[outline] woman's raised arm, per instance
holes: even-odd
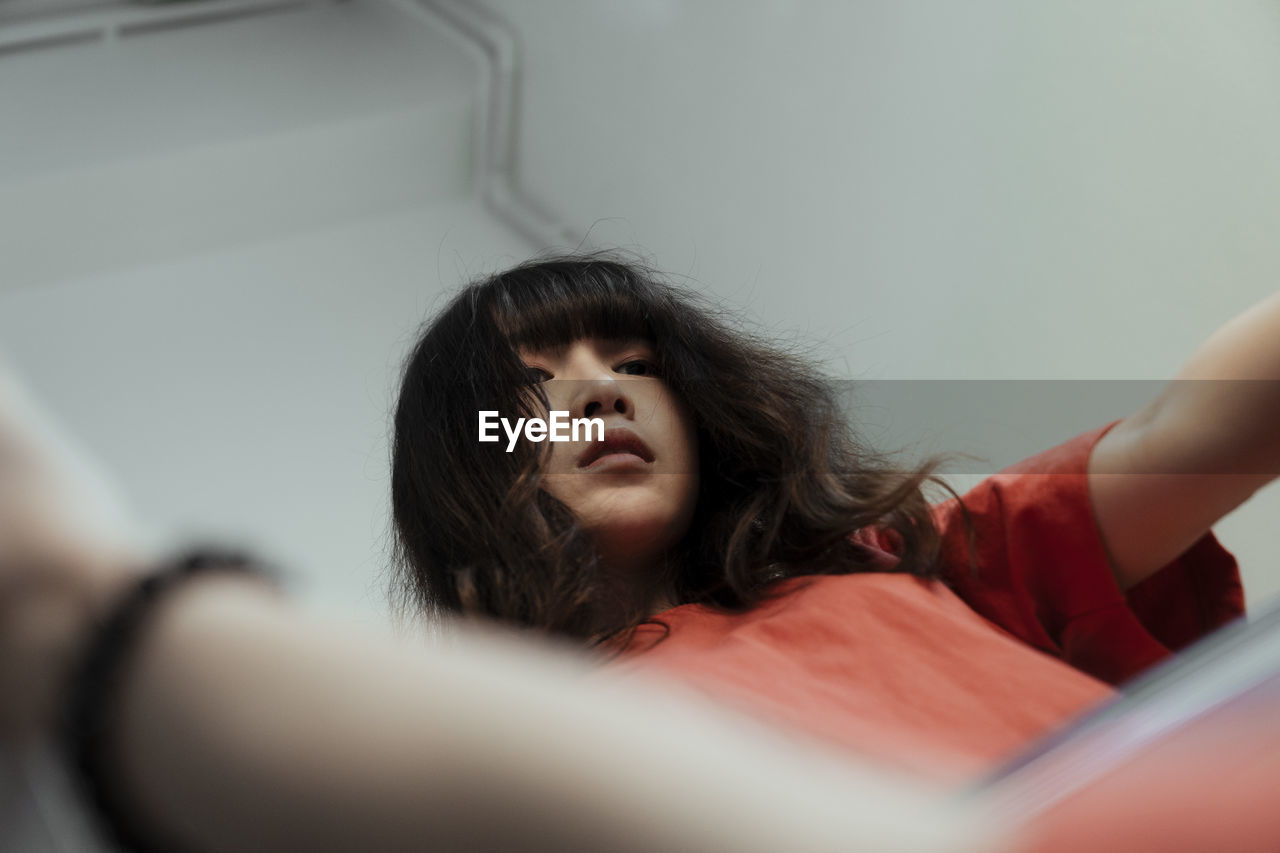
[[[1248,309],[1217,330],[1192,355],[1155,401],[1113,427],[1095,446],[1089,464],[1089,487],[1099,527],[1121,590],[1132,587],[1181,554],[1216,523],[1280,473],[1280,318],[1279,292]]]

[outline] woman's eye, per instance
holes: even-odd
[[[536,384],[540,384],[553,378],[551,373],[541,368],[530,366],[526,368],[530,383]]]
[[[657,371],[653,363],[642,359],[636,359],[623,363],[616,368],[616,372],[629,375],[644,376],[653,376],[657,375]]]

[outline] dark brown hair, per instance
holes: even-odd
[[[515,452],[476,439],[478,410],[529,415],[547,399],[516,354],[519,347],[555,347],[587,336],[643,338],[653,342],[662,379],[685,401],[697,426],[701,476],[697,509],[686,536],[667,562],[679,604],[695,602],[732,610],[746,610],[770,597],[769,587],[779,579],[814,574],[843,574],[874,569],[874,554],[848,536],[867,525],[894,531],[900,539],[898,572],[937,577],[940,538],[921,487],[928,480],[955,494],[934,472],[947,458],[935,456],[906,472],[856,439],[832,387],[807,361],[749,334],[693,293],[671,286],[642,264],[609,254],[538,259],[466,286],[427,326],[407,359],[394,420],[392,487],[397,602],[401,613],[479,615],[590,645],[628,635],[648,614],[634,611],[601,624],[599,604],[610,599],[592,542],[567,507],[540,488],[539,445],[520,441]]]

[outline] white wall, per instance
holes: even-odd
[[[364,218],[438,198],[467,196],[481,71],[465,50],[427,16],[410,14],[379,0],[344,3],[321,0],[285,6],[272,0],[239,0],[237,18],[218,1],[119,8],[57,19],[108,37],[40,49],[0,50],[0,239],[5,266],[0,290],[32,286],[133,267]],[[0,28],[0,46],[24,31],[22,27]]]
[[[838,375],[868,379],[1162,379],[1220,322],[1273,290],[1280,254],[1273,246],[1276,122],[1267,109],[1276,76],[1277,13],[1265,2],[1077,4],[846,2],[484,0],[521,34],[520,181],[551,209],[590,231],[594,244],[640,247],[662,266],[816,348]],[[83,274],[51,250],[26,268],[9,266],[0,305],[0,339],[57,407],[123,472],[145,513],[170,526],[240,531],[337,584],[327,597],[376,599],[387,387],[397,352],[433,294],[525,254],[525,247],[474,208],[427,200],[430,192],[466,199],[468,166],[440,147],[399,195],[392,192],[412,150],[375,161],[373,129],[350,155],[381,194],[323,218],[299,205],[292,235],[283,214],[251,245],[223,221],[214,245],[160,248]],[[479,78],[443,63],[447,39],[419,58],[408,31],[380,13],[360,21],[341,63],[367,75],[292,107],[318,139],[353,110],[369,121],[414,113],[416,95],[439,90],[441,72],[465,90]],[[1114,390],[1095,383],[1049,384],[1035,393],[1069,403],[1021,442],[999,447],[1027,385],[993,391],[1011,410],[979,422],[989,443],[974,448],[954,423],[926,423],[927,448],[1021,453],[1126,413],[1159,386],[1150,382]],[[1280,566],[1266,532],[1280,500],[1271,488],[1218,526],[1220,537],[1239,554],[1255,601],[1280,592]],[[868,430],[885,443],[913,441],[922,428],[894,404]],[[236,24],[279,34],[279,53],[306,51],[294,24],[275,18]],[[77,147],[62,135],[24,155],[35,165]],[[28,73],[57,67],[52,55],[22,59]],[[338,175],[333,195],[348,203],[359,194]],[[467,121],[456,96],[445,100],[451,122]],[[71,111],[75,89],[63,83],[56,104]],[[264,109],[262,119],[278,130],[286,116]],[[78,119],[53,114],[51,127],[74,128]],[[121,129],[107,126],[102,137],[119,147]],[[288,96],[263,84],[268,106]],[[185,132],[169,125],[146,144]],[[339,16],[381,6],[337,6]],[[174,498],[203,479],[197,498]],[[253,52],[238,38],[239,66]],[[95,101],[100,125],[114,113]],[[341,30],[320,33],[330,50]],[[136,126],[136,107],[117,111]],[[102,160],[102,144],[80,148]]]
[[[0,259],[0,356],[12,361],[45,403],[110,469],[160,543],[199,538],[247,544],[288,570],[293,590],[314,604],[385,625],[389,483],[388,424],[400,362],[419,324],[444,294],[467,279],[524,259],[528,248],[478,207],[473,157],[483,74],[471,55],[438,29],[374,0],[357,0],[127,39],[0,55]],[[20,768],[0,755],[0,850],[99,850],[57,763],[42,756]]]
[[[482,0],[523,37],[520,180],[537,197],[600,243],[632,245],[651,251],[655,263],[811,342],[839,375],[872,379],[1167,379],[1215,327],[1274,290],[1280,278],[1280,159],[1280,114],[1273,109],[1280,84],[1280,9],[1264,0],[1145,0],[1026,3],[1019,0],[626,0]],[[1280,594],[1280,555],[1269,533],[1280,506],[1274,486],[1218,526],[1221,537],[1239,555],[1254,602]],[[1083,420],[1062,424],[1054,441],[1137,408],[1158,384],[1124,386],[1131,408],[1107,409],[1114,389],[1074,382],[1050,388],[1086,398]]]
[[[384,617],[388,481],[387,431],[396,374],[416,328],[441,295],[472,276],[523,260],[528,248],[480,209],[475,197],[474,155],[483,74],[473,55],[430,19],[375,0],[309,6],[101,42],[0,55],[0,113],[5,121],[0,160],[0,347],[43,398],[115,473],[160,542],[202,537],[251,544],[296,574],[296,588],[314,601]]]
[[[469,277],[521,259],[525,248],[466,200],[454,200],[274,241],[11,293],[0,298],[0,342],[48,404],[87,441],[127,488],[141,516],[173,537],[208,535],[259,546],[287,568],[300,572],[300,590],[316,600],[381,613],[383,604],[384,539],[389,488],[387,437],[396,373],[417,326],[444,293]]]

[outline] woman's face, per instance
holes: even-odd
[[[604,564],[623,572],[651,567],[685,535],[696,503],[699,483],[696,429],[689,411],[657,373],[654,348],[646,341],[586,338],[559,349],[520,350],[519,356],[543,383],[552,411],[567,411],[569,418],[600,418],[604,424],[604,442],[596,432],[580,432],[577,441],[550,442],[543,487],[572,510],[586,529],[594,533]]]

